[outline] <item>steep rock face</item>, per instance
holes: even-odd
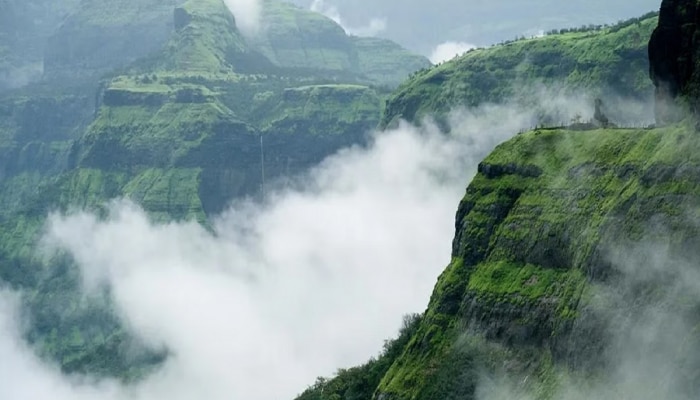
[[[76,139],[91,119],[93,101],[90,95],[77,91],[73,94],[37,93],[33,97],[16,96],[0,98],[0,185],[13,176],[27,172],[49,175],[61,172],[69,167],[69,157],[72,140]]]
[[[381,103],[381,99],[375,90],[363,85],[342,85],[329,84],[325,85],[313,85],[288,88],[284,90],[279,98],[274,97],[261,122],[261,126],[265,132],[291,135],[303,132],[312,136],[338,136],[355,132],[359,137],[375,127],[372,122],[378,120],[377,105]]]
[[[682,117],[675,101],[679,95],[690,96],[686,99],[692,110],[697,111],[697,100],[700,96],[700,76],[698,70],[698,50],[700,44],[698,36],[698,26],[700,22],[700,8],[696,0],[666,0],[662,2],[658,26],[653,33],[649,44],[650,74],[656,88],[656,115],[658,123],[665,123],[672,122]]]
[[[664,242],[670,253],[687,260],[696,260],[700,255],[700,238],[696,224],[687,217],[700,207],[700,160],[695,153],[700,145],[683,127],[649,131],[627,130],[581,132],[542,130],[523,134],[500,146],[482,163],[459,208],[451,263],[439,279],[424,317],[414,336],[383,379],[377,393],[379,399],[473,398],[480,373],[490,368],[488,360],[510,366],[509,373],[543,378],[544,370],[563,366],[590,372],[604,365],[607,326],[585,310],[597,283],[608,281],[620,271],[609,255],[616,248],[635,248],[635,243]],[[692,327],[699,322],[692,310],[697,304],[688,306],[691,329],[678,333],[684,337],[693,337]],[[463,344],[485,341],[475,348]],[[640,296],[626,305],[642,301]],[[698,387],[692,385],[691,392],[697,393]],[[691,369],[697,373],[697,362]]]
[[[254,48],[238,30],[234,19],[220,0],[189,0],[174,10],[175,31],[163,49],[135,67],[130,74],[118,76],[105,83],[96,120],[75,146],[77,165],[82,168],[125,173],[128,180],[148,170],[186,169],[197,172],[187,185],[194,184],[203,208],[193,214],[199,218],[221,211],[231,198],[259,194],[262,176],[260,135],[264,136],[265,169],[267,181],[300,172],[342,147],[363,142],[366,133],[379,121],[382,100],[377,91],[365,85],[351,84],[313,84],[321,80],[310,71],[300,73],[274,65]],[[166,209],[146,208],[161,216],[184,214]],[[268,11],[276,6],[286,11],[290,6],[267,1]],[[174,193],[185,188],[181,186],[171,188]],[[187,209],[193,203],[185,196]]]

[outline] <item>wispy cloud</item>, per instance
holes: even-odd
[[[369,22],[366,25],[357,27],[350,26],[342,17],[337,7],[330,4],[323,0],[313,0],[310,9],[315,12],[322,14],[334,21],[344,29],[347,34],[364,37],[376,36],[387,29],[387,22],[386,18],[371,18]]]
[[[429,58],[433,64],[438,64],[442,62],[447,61],[459,56],[472,49],[476,48],[476,46],[465,42],[447,41],[435,47],[431,54]]]
[[[226,5],[235,17],[238,28],[245,34],[252,35],[258,32],[260,25],[260,21],[262,9],[262,4],[261,0],[224,0]]]

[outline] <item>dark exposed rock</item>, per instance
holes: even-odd
[[[478,172],[491,179],[503,176],[504,175],[518,175],[524,177],[539,177],[542,172],[539,167],[532,165],[519,165],[514,163],[510,163],[505,165],[493,165],[482,163],[478,167]]]
[[[192,19],[192,17],[183,7],[179,7],[174,10],[174,26],[177,31],[179,31],[188,25]]]
[[[603,110],[603,102],[600,98],[595,100],[595,105],[594,120],[601,126],[605,128],[609,127],[611,124],[609,118],[605,114]]]
[[[697,69],[698,53],[698,23],[700,19],[698,12],[698,3],[694,0],[664,0],[661,6],[659,24],[653,33],[649,43],[650,76],[656,88],[656,116],[657,124],[664,124],[676,121],[682,117],[677,100],[679,96],[687,96],[691,110],[697,111],[697,98],[700,81]]]
[[[115,89],[107,89],[103,96],[103,104],[107,106],[127,106],[131,105],[154,106],[159,106],[163,104],[167,101],[167,97],[161,93],[140,93],[132,91]]]

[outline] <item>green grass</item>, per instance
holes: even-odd
[[[445,360],[455,363],[467,362],[475,353],[460,356],[454,346],[468,325],[467,336],[484,329],[494,335],[491,343],[509,343],[509,329],[539,329],[548,344],[572,334],[571,327],[595,289],[588,283],[602,272],[594,254],[610,243],[631,243],[656,237],[678,247],[700,234],[688,216],[696,209],[700,188],[700,144],[692,126],[681,125],[658,129],[603,129],[591,131],[537,130],[519,135],[499,146],[482,163],[482,172],[475,177],[467,190],[459,208],[453,261],[438,280],[423,320],[416,333],[382,381],[378,390],[394,399],[447,398],[462,389],[444,382],[456,373]],[[542,376],[542,384],[533,388],[534,392],[550,393],[553,380],[562,370],[556,357],[550,371]],[[533,337],[533,357],[545,357],[548,347],[538,347]],[[649,229],[650,220],[663,221],[667,229]],[[502,362],[525,362],[517,354]],[[510,350],[527,348],[526,344],[519,344]]]
[[[148,211],[152,218],[158,221],[183,220],[193,219],[203,223],[206,219],[198,193],[200,169],[173,169],[148,169],[132,179],[122,188],[122,193]]]
[[[83,0],[77,8],[76,13],[72,18],[79,20],[89,25],[102,26],[107,27],[128,25],[136,21],[148,21],[152,19],[157,19],[164,15],[171,15],[173,8],[182,0],[112,0],[105,2],[98,0]]]
[[[267,110],[261,126],[267,132],[291,134],[302,131],[306,134],[327,136],[341,135],[354,129],[367,130],[373,128],[379,120],[380,115],[381,99],[375,91],[368,87],[356,85],[318,85],[285,89],[280,98],[268,97],[268,103],[271,107],[263,107]]]
[[[562,269],[546,269],[530,264],[522,265],[505,261],[497,261],[499,262],[480,264],[469,278],[467,288],[477,293],[477,296],[495,296],[512,302],[529,301],[537,301],[545,299],[553,299],[559,302],[563,299],[567,306],[569,298],[580,296],[582,287],[585,283],[585,278],[580,270],[566,268]]]
[[[377,84],[382,84],[392,86],[397,86],[408,78],[409,74],[431,66],[429,60],[424,57],[412,54],[397,44],[388,40],[379,38],[363,37],[350,37],[357,51],[357,56],[358,70],[364,75],[370,78]]]
[[[432,68],[422,70],[403,83],[389,100],[381,124],[385,126],[401,118],[417,122],[427,115],[440,116],[459,106],[471,106],[491,102],[496,103],[515,98],[527,102],[539,84],[565,85],[573,94],[585,89],[595,95],[603,96],[611,92],[626,97],[647,98],[651,96],[653,87],[648,75],[647,44],[652,31],[658,22],[658,17],[651,17],[620,29],[614,27],[599,31],[561,34],[522,40],[489,48],[474,50],[460,57]]]

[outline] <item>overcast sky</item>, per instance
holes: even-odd
[[[533,1],[509,0],[290,0],[295,3],[308,8],[312,7],[341,19],[346,29],[358,34],[374,34],[392,39],[413,50],[429,56],[438,45],[448,42],[485,46],[522,35],[536,35],[539,31],[576,26],[592,23],[598,24],[609,23],[641,15],[659,8],[661,0],[537,0]]]

